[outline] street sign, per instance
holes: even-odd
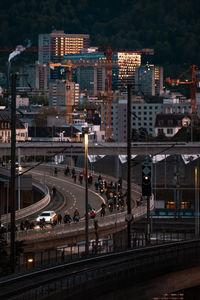
[[[133,220],[133,215],[131,214],[126,214],[125,219],[128,223],[129,222]]]
[[[152,190],[152,186],[151,188],[152,184],[151,182],[152,180],[151,176],[152,170],[152,163],[150,162],[145,162],[144,164],[143,162],[142,169],[142,196],[151,196]]]

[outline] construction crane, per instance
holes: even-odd
[[[190,85],[191,108],[191,112],[192,114],[196,114],[197,112],[197,105],[196,101],[197,87],[198,81],[196,75],[196,66],[194,65],[192,65],[184,72],[180,75],[178,79],[172,79],[169,77],[165,79],[166,83],[171,85],[174,86],[182,85],[183,84]],[[190,72],[190,80],[181,80],[186,73]]]
[[[66,76],[65,87],[66,87],[65,94],[66,112],[66,124],[72,124],[72,104],[73,106],[72,99],[72,95],[71,91],[72,85],[71,87],[72,81],[72,69],[76,68],[76,66],[72,65],[69,60],[67,63],[56,63],[50,62],[49,65],[51,69],[54,69],[56,67],[65,68],[66,72]]]
[[[107,47],[104,52],[106,57],[106,89],[104,95],[103,107],[104,127],[106,140],[110,139],[112,135],[111,122],[111,115],[112,95],[112,68],[114,64],[113,59],[113,53],[118,53],[123,52],[128,54],[129,53],[141,54],[152,55],[154,54],[154,50],[149,48],[140,50],[122,50],[114,51],[109,47]],[[118,63],[117,65],[115,61],[115,65],[118,66]]]

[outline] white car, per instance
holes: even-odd
[[[40,220],[42,220],[44,218],[47,224],[48,223],[53,223],[53,219],[56,214],[54,211],[43,211],[37,218],[36,220],[39,224]]]

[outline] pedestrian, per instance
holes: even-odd
[[[43,219],[40,219],[40,221],[39,225],[41,229],[45,229],[44,228],[46,224],[45,218],[41,218]]]
[[[66,168],[65,166],[64,172],[65,176],[68,176],[70,172],[70,170],[68,166]]]
[[[20,224],[20,230],[24,230],[24,225],[23,220]]]
[[[93,178],[92,174],[89,174],[88,179],[88,183],[91,184],[92,184],[93,180]]]
[[[74,183],[76,183],[76,174],[74,174],[73,179],[74,179]]]
[[[65,224],[69,223],[70,225],[71,221],[71,217],[69,213],[65,213],[64,218],[65,219],[63,219]]]
[[[54,171],[54,175],[57,176],[57,172],[58,172],[57,168],[55,167]]]
[[[102,207],[100,212],[100,216],[103,217],[105,216],[105,209],[106,208]]]
[[[58,224],[61,224],[62,220],[62,215],[60,214],[58,214]]]
[[[94,219],[96,215],[96,210],[93,208],[90,215],[91,219]]]
[[[30,229],[30,222],[28,218],[26,218],[24,225],[24,226],[26,230]]]
[[[98,176],[98,181],[100,182],[102,179],[101,175]]]
[[[53,185],[52,190],[52,196],[54,197],[56,194],[56,189],[55,185]]]
[[[54,215],[53,220],[53,225],[55,226],[57,224],[58,220],[58,216],[56,215]]]
[[[64,175],[67,176],[67,168],[65,166],[64,171]]]
[[[75,223],[79,221],[80,217],[77,207],[74,212],[73,220]]]
[[[81,185],[83,181],[83,173],[81,171],[79,175],[79,181]]]
[[[72,180],[74,178],[75,172],[76,174],[74,167],[72,170]]]
[[[98,181],[95,181],[95,190],[98,191],[99,183]]]

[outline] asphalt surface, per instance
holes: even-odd
[[[85,209],[85,190],[84,181],[81,185],[77,179],[76,184],[70,176],[64,176],[64,172],[59,172],[56,176],[52,173],[54,172],[48,168],[43,167],[39,168],[30,171],[33,177],[41,182],[43,182],[49,186],[50,192],[54,184],[57,190],[55,198],[53,196],[50,203],[44,210],[54,210],[57,214],[59,213],[63,216],[67,211],[72,216],[76,207],[79,211],[81,218],[84,217]],[[88,202],[96,211],[100,210],[103,201],[103,197],[99,194],[94,191],[94,185],[88,187]]]

